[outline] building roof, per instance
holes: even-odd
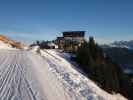
[[[57,37],[57,40],[61,40],[65,38],[63,37]]]
[[[66,32],[63,32],[63,37],[84,37],[85,33],[85,31],[70,31]]]

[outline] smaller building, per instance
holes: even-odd
[[[37,41],[37,42],[30,45],[30,47],[38,46],[42,49],[53,49],[57,48],[57,46],[54,42],[53,44],[53,41]]]
[[[53,49],[57,48],[57,44],[56,46],[53,42],[51,42],[47,43],[48,50],[49,49]]]
[[[63,46],[64,48],[64,44],[65,40],[64,42],[64,37],[57,37],[56,41],[55,42],[58,46],[59,49],[64,49]]]

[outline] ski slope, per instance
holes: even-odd
[[[71,98],[70,100],[127,100],[119,94],[116,94],[112,95],[99,88],[95,83],[90,80],[80,73],[81,72],[83,72],[78,70],[74,70],[78,68],[75,68],[71,63],[67,60],[70,59],[70,55],[69,55],[65,53],[61,53],[55,50],[45,50],[41,51],[41,54],[48,63],[49,64],[49,68],[58,79],[63,85],[63,86],[68,94],[69,94]]]
[[[6,51],[0,50],[0,64],[1,62],[0,69],[0,100],[60,100],[60,98],[67,100],[67,93],[66,95],[63,91],[65,90],[59,85],[61,85],[56,79],[49,71],[48,68],[48,64],[44,61],[43,61],[41,57],[37,55],[35,55],[26,51],[14,50],[8,50]],[[70,98],[68,99],[70,100]]]
[[[86,77],[79,73],[71,67],[70,68],[71,64],[70,64],[63,58],[56,54],[56,52],[50,51],[41,51],[41,55],[35,53],[30,51],[22,50],[18,50],[16,49],[12,50],[0,49],[0,100],[126,100],[121,96],[117,96],[111,95],[105,92],[98,87],[91,81],[86,78]]]

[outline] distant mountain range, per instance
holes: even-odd
[[[114,62],[116,62],[121,65],[125,72],[129,73],[133,73],[133,40],[129,41],[117,41],[113,43],[109,44],[106,44],[101,46],[106,54],[110,57],[111,57]]]
[[[103,45],[103,47],[114,47],[123,48],[132,49],[133,51],[133,40],[129,40],[131,41],[116,41],[112,43],[107,45]]]

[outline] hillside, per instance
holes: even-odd
[[[59,53],[55,51],[41,51],[41,56],[38,54],[25,50],[15,50],[17,49],[11,50],[2,50],[0,49],[0,79],[0,100],[126,100],[125,98],[119,95],[112,95],[99,88],[96,84],[74,69],[70,63],[66,60],[58,55]]]
[[[78,72],[76,67],[69,62],[71,60],[71,55],[66,53],[60,53],[59,51],[53,50],[41,50],[41,56],[48,62],[50,71],[58,78],[63,85],[64,88],[72,98],[70,99],[75,100],[123,100],[124,98],[118,94],[116,94],[112,95],[106,92],[97,86],[96,83],[89,79],[85,76]],[[69,58],[69,61],[68,60]]]
[[[4,50],[0,48],[0,100],[128,100],[119,94],[110,94],[106,92],[102,89],[96,85],[96,83],[89,79],[74,68],[74,66],[70,62],[65,59],[65,56],[70,57],[70,55],[61,53],[55,50],[40,50],[39,47],[32,48],[24,50],[17,49],[9,50],[8,47],[13,48],[9,46],[16,46],[16,49],[20,47],[15,44],[16,42],[4,36],[1,36],[0,43],[0,47],[4,48]]]
[[[133,58],[133,50],[131,50],[124,48],[113,47],[111,48],[104,48],[104,51],[115,61],[120,64],[133,64],[132,60]]]
[[[6,44],[16,48],[20,49],[24,47],[24,45],[20,44],[22,43],[16,42],[16,41],[9,38],[3,35],[0,35],[0,41],[5,43]]]
[[[110,56],[108,57],[111,57],[112,60],[117,63],[121,65],[122,65],[122,67],[124,71],[128,70],[132,71],[133,74],[133,50],[128,49],[126,48],[112,47],[107,47],[109,48],[105,48],[103,49],[106,54]]]

